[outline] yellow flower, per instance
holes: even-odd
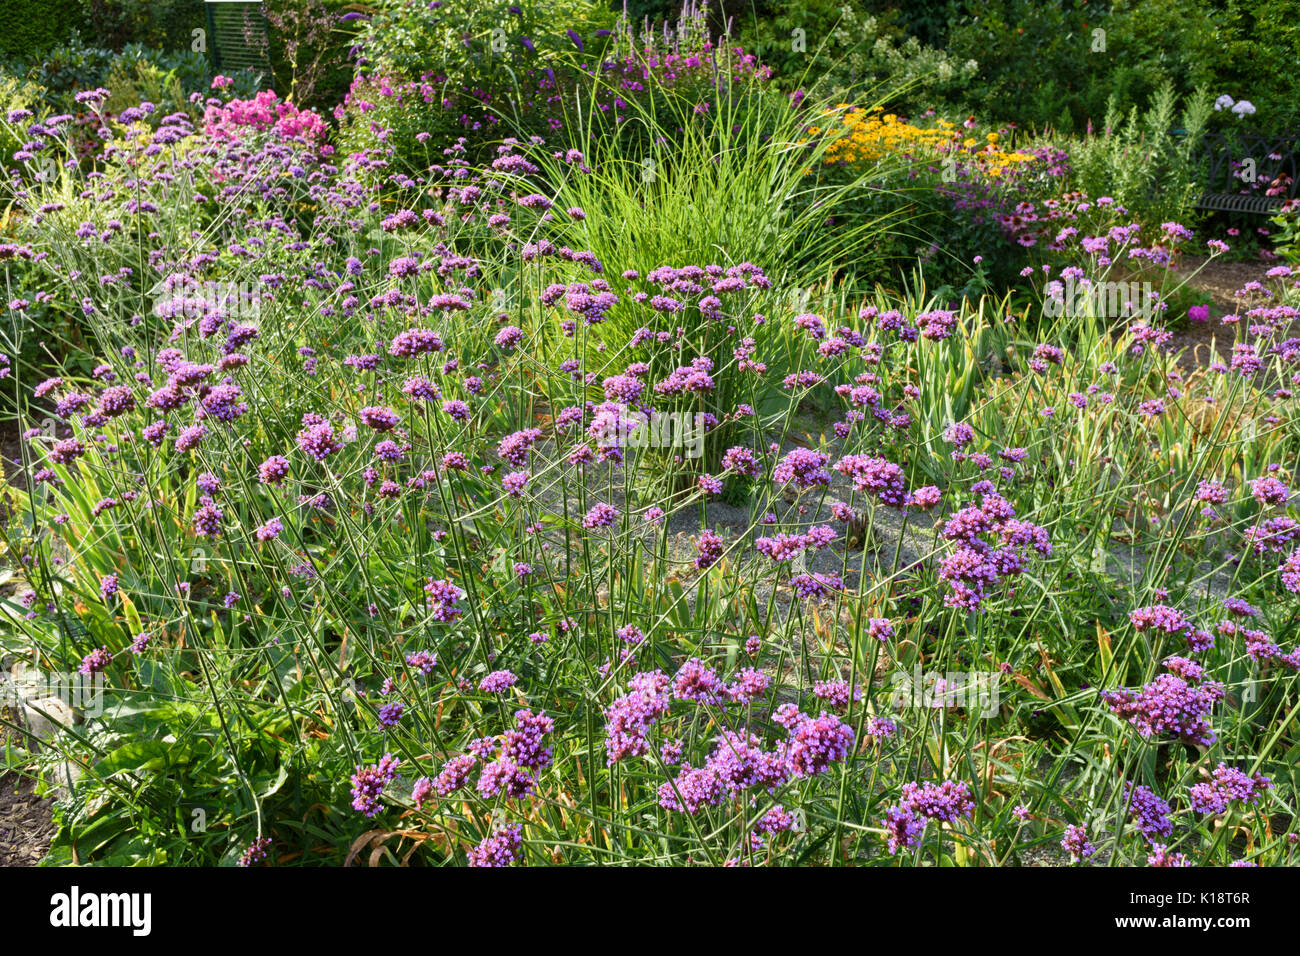
[[[1033,159],[1029,154],[1001,152],[996,145],[999,138],[997,133],[985,133],[985,142],[981,149],[978,140],[963,135],[952,122],[940,119],[933,128],[920,128],[892,113],[883,113],[882,107],[874,106],[868,109],[854,108],[842,104],[836,109],[823,111],[830,125],[809,127],[809,136],[828,139],[822,161],[832,164],[848,164],[876,162],[887,157],[900,157],[909,161],[933,159],[955,150],[964,149],[977,170],[990,178],[1002,178],[1009,167]]]

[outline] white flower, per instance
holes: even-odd
[[[1248,100],[1243,100],[1238,102],[1231,108],[1232,112],[1241,117],[1254,114],[1257,110]]]
[[[1233,107],[1234,101],[1230,95],[1224,94],[1215,99],[1214,108],[1217,111]]]

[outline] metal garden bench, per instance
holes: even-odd
[[[1300,133],[1292,131],[1278,134],[1233,136],[1220,132],[1206,134],[1200,145],[1200,156],[1206,189],[1196,204],[1198,209],[1270,216],[1297,195]],[[1245,182],[1236,174],[1246,161],[1254,162],[1254,182]],[[1289,182],[1277,182],[1282,176],[1289,177]]]

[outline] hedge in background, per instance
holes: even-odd
[[[84,5],[75,0],[5,0],[0,6],[0,56],[27,55],[48,49],[66,40],[74,28],[81,28],[86,25]]]

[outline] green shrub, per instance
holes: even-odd
[[[188,47],[168,52],[162,52],[137,43],[128,44],[119,51],[90,45],[80,34],[73,34],[68,41],[36,57],[25,58],[12,63],[8,71],[44,89],[47,103],[58,111],[81,112],[74,100],[75,93],[83,90],[109,86],[113,77],[124,97],[130,95],[130,89],[149,90],[160,97],[165,75],[173,77],[184,95],[209,89],[212,76],[210,60],[203,54],[191,51]],[[120,96],[115,110],[126,105]],[[173,108],[185,105],[178,100]]]
[[[133,43],[139,43],[160,51],[174,52],[191,49],[193,30],[206,28],[206,14],[204,0],[89,0],[87,16],[92,35],[104,46],[114,49]]]
[[[1294,3],[1289,0],[1220,0],[1215,35],[1206,53],[1206,69],[1213,78],[1212,89],[1216,95],[1227,93],[1237,99],[1248,99],[1258,112],[1242,124],[1267,129],[1293,129],[1300,125],[1300,76],[1295,67],[1300,60],[1300,28]]]
[[[377,128],[391,130],[385,141],[406,167],[426,168],[429,150],[415,136],[426,133],[434,154],[463,135],[471,139],[470,154],[478,158],[489,145],[508,135],[550,135],[561,122],[557,117],[576,104],[556,102],[561,88],[577,88],[557,75],[591,70],[612,46],[613,12],[590,0],[563,0],[558,4],[490,2],[477,4],[454,0],[432,10],[425,4],[385,0],[380,11],[367,23],[359,39],[361,71],[343,106],[334,113],[341,125],[340,147],[343,154],[379,146]]]
[[[344,99],[353,78],[353,64],[348,55],[358,33],[358,24],[341,20],[345,5],[333,0],[273,0],[265,6],[271,41],[270,53],[275,90],[301,107],[330,109]]]
[[[426,3],[403,0],[381,0],[379,12],[370,20],[362,42],[370,73],[393,72],[412,77],[428,73],[443,76],[452,86],[463,84],[490,92],[509,82],[506,76],[551,63],[577,47],[569,32],[581,38],[583,51],[596,58],[601,50],[590,49],[596,30],[612,30],[616,20],[614,12],[591,0],[558,0],[554,3],[526,2],[450,0],[431,10]]]
[[[947,54],[960,59],[975,59],[979,64],[978,73],[966,91],[971,109],[997,121],[1013,121],[1023,127],[1041,128],[1047,125],[1062,125],[1068,114],[1070,125],[1082,128],[1089,116],[1099,115],[1105,107],[1105,93],[1097,94],[1096,78],[1105,77],[1108,83],[1114,79],[1116,59],[1110,44],[1105,53],[1093,53],[1091,32],[1102,15],[1102,4],[1067,5],[1058,0],[995,0],[961,3],[947,40]]]
[[[1300,54],[1300,32],[1291,3],[1281,0],[1248,3],[1243,0],[1113,0],[1109,2],[1045,0],[953,0],[950,26],[942,42],[948,55],[959,60],[972,56],[981,65],[967,92],[970,105],[987,116],[1025,126],[1080,132],[1102,121],[1112,98],[1122,112],[1133,106],[1146,109],[1162,86],[1171,85],[1176,95],[1187,96],[1199,88],[1251,101],[1259,111],[1253,123],[1275,128],[1294,125],[1300,113],[1300,83],[1293,66]],[[1222,113],[1215,121],[1238,123],[1237,117]]]
[[[758,18],[743,10],[736,17],[736,30],[742,45],[774,70],[774,80],[784,88],[811,87],[847,101],[872,94],[886,84],[901,93],[896,102],[900,108],[918,111],[959,98],[962,88],[977,72],[976,58],[959,58],[926,45],[891,24],[892,17],[874,17],[865,11],[862,4],[843,0],[806,0],[798,4],[781,6]]]
[[[1077,140],[1070,150],[1076,171],[1075,184],[1093,197],[1108,195],[1129,209],[1134,219],[1149,227],[1170,220],[1185,222],[1190,215],[1201,190],[1193,156],[1212,111],[1209,94],[1203,90],[1188,98],[1180,115],[1176,113],[1177,97],[1171,82],[1157,90],[1150,108],[1142,113],[1134,106],[1126,116],[1118,109],[1118,98],[1112,98],[1102,130]],[[1172,134],[1177,127],[1186,131],[1181,135]]]
[[[123,61],[116,61],[111,68],[106,84],[111,94],[105,105],[106,111],[116,114],[143,101],[152,102],[166,113],[184,109],[187,103],[181,81],[176,70],[167,70],[146,61],[137,61],[133,64]]]
[[[6,0],[0,6],[0,55],[18,57],[38,55],[64,41],[72,31],[85,25],[84,6],[77,0]]]

